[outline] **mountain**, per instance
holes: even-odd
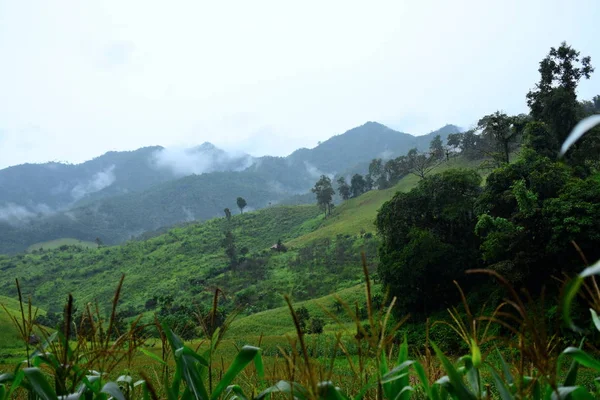
[[[389,158],[404,154],[412,147],[426,149],[432,137],[438,134],[444,136],[459,129],[450,125],[430,134],[419,137],[395,131],[378,123],[370,122],[331,138],[312,149],[300,149],[286,157],[269,157],[253,158],[245,154],[231,155],[209,143],[190,149],[175,150],[158,147],[146,148],[131,152],[112,152],[80,165],[49,164],[16,166],[0,171],[0,184],[7,188],[0,197],[0,253],[12,253],[25,250],[31,244],[59,238],[71,238],[92,241],[99,237],[105,244],[116,244],[145,232],[195,220],[204,220],[222,215],[224,208],[237,209],[235,200],[239,195],[247,200],[249,208],[257,209],[280,203],[299,204],[313,201],[313,196],[306,194],[321,174],[332,175],[353,169],[364,173],[371,159],[379,157]],[[38,178],[41,170],[47,179]]]
[[[81,164],[67,164],[52,162],[41,164],[26,164],[0,169],[0,220],[14,220],[38,214],[46,215],[58,210],[64,210],[91,201],[123,194],[142,191],[155,185],[195,173],[234,170],[242,170],[252,163],[252,158],[247,155],[232,156],[208,142],[194,148],[179,150],[166,149],[159,146],[141,148],[134,151],[110,152]]]

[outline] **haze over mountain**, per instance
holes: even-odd
[[[460,131],[456,126],[448,125],[430,134],[419,136],[398,132],[376,122],[367,123],[331,138],[312,149],[299,149],[286,157],[266,157],[254,158],[246,154],[230,154],[209,143],[186,149],[168,149],[158,146],[144,148],[129,152],[111,152],[78,165],[55,163],[19,165],[0,170],[0,225],[2,232],[0,252],[22,251],[34,243],[64,237],[91,240],[99,238],[108,244],[114,244],[144,232],[187,221],[208,219],[222,214],[224,208],[236,209],[235,199],[239,196],[245,197],[251,210],[282,202],[289,203],[313,202],[312,196],[297,196],[308,192],[320,175],[345,175],[350,171],[365,172],[369,161],[374,158],[390,158],[405,154],[411,148],[427,149],[432,138],[439,133],[443,139],[450,133]]]

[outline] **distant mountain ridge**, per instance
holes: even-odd
[[[23,251],[30,244],[63,237],[71,237],[83,240],[93,240],[98,237],[108,244],[115,244],[147,231],[187,221],[208,219],[222,214],[224,208],[236,209],[235,200],[239,195],[247,199],[249,207],[256,209],[281,202],[296,203],[308,200],[311,196],[304,196],[321,174],[338,175],[350,171],[365,172],[370,160],[374,158],[390,158],[405,154],[410,148],[427,149],[432,138],[439,133],[444,141],[448,134],[460,130],[451,124],[424,136],[414,136],[396,131],[376,122],[368,122],[342,134],[334,136],[312,149],[299,149],[286,157],[266,157],[254,158],[246,154],[232,155],[208,143],[189,149],[166,149],[159,146],[142,148],[131,152],[110,152],[82,164],[68,165],[58,163],[28,164],[0,170],[0,253]]]

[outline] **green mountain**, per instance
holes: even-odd
[[[178,152],[160,148],[147,148],[132,152],[110,153],[80,165],[51,164],[58,172],[51,174],[49,165],[29,165],[14,167],[0,171],[1,182],[20,194],[0,197],[0,253],[13,253],[26,250],[31,244],[64,238],[88,241],[99,239],[106,244],[117,244],[146,232],[195,220],[204,220],[222,215],[224,208],[236,209],[235,199],[239,196],[246,198],[250,209],[258,209],[277,204],[299,204],[312,202],[313,196],[306,194],[321,174],[334,174],[344,171],[357,170],[364,173],[370,160],[377,157],[392,157],[406,153],[411,147],[426,149],[431,139],[437,134],[444,136],[459,129],[450,125],[430,134],[418,137],[395,131],[377,123],[370,122],[340,135],[334,136],[313,149],[300,149],[286,157],[265,157],[250,159],[245,155],[233,157],[209,144]],[[43,203],[44,193],[48,193],[60,186],[60,182],[72,182],[63,184],[64,190]],[[53,177],[41,183],[29,176],[40,170]],[[77,176],[89,176],[104,183],[84,185]],[[63,211],[52,210],[51,206],[63,207]],[[44,213],[34,212],[44,204]],[[19,197],[28,201],[16,203]],[[73,201],[74,192],[79,200]],[[70,175],[60,175],[66,170]],[[89,193],[81,195],[87,189]]]
[[[397,192],[410,190],[418,181],[412,176],[407,176],[395,187],[385,190],[375,190],[344,202],[326,220],[315,205],[277,206],[233,216],[230,221],[222,217],[178,227],[146,240],[130,241],[120,246],[93,248],[75,245],[11,256],[0,256],[0,294],[15,298],[14,278],[19,278],[25,296],[31,295],[36,305],[52,312],[60,311],[66,295],[71,292],[79,302],[88,302],[97,299],[104,305],[108,305],[121,273],[126,275],[122,299],[123,307],[133,313],[154,310],[153,299],[159,296],[174,296],[176,302],[191,304],[206,304],[210,302],[212,288],[220,287],[227,296],[226,306],[231,309],[248,304],[247,314],[283,306],[281,293],[291,293],[296,300],[307,300],[351,287],[361,282],[360,252],[365,251],[371,267],[375,266],[378,243],[373,222],[380,206]],[[239,263],[233,267],[225,253],[223,241],[228,230],[232,232]],[[471,166],[459,158],[442,165],[437,170]],[[288,252],[278,252],[270,249],[280,239],[288,248]]]

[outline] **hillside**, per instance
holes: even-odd
[[[19,302],[15,299],[0,295],[0,349],[4,349],[12,347],[21,346],[22,343],[21,336],[11,317],[12,316],[17,317],[20,322],[21,318],[21,314]],[[46,313],[43,310],[33,307],[31,312],[35,315],[43,315]],[[25,312],[27,317],[28,311],[26,307]]]
[[[165,233],[142,241],[130,241],[120,246],[95,248],[67,246],[14,256],[0,256],[0,293],[15,297],[14,278],[19,277],[25,294],[31,295],[37,304],[53,312],[60,311],[66,295],[71,291],[79,303],[98,299],[101,304],[108,304],[121,273],[126,275],[122,299],[123,307],[131,314],[155,310],[157,297],[173,295],[175,303],[208,304],[212,288],[220,287],[226,295],[224,307],[230,310],[242,306],[247,314],[282,306],[281,294],[288,293],[300,301],[326,295],[361,283],[360,252],[365,250],[371,269],[375,269],[378,243],[373,222],[378,208],[398,190],[407,191],[416,184],[416,178],[408,175],[396,186],[387,190],[368,192],[337,207],[333,215],[325,220],[317,206],[279,206],[233,216],[230,222],[221,217],[201,223],[193,223],[172,229]],[[230,264],[223,247],[224,233],[228,228],[232,231],[240,263],[233,268]],[[274,252],[268,248],[281,239],[288,248],[288,252]],[[442,165],[439,170],[468,165],[458,159]]]
[[[412,147],[426,149],[431,138],[438,134],[445,137],[459,128],[450,125],[427,135],[417,137],[395,131],[373,121],[325,141],[313,149],[301,149],[286,157],[266,157],[251,159],[244,155],[233,157],[209,144],[181,152],[175,152],[157,147],[141,149],[133,152],[111,152],[86,163],[77,165],[51,164],[17,166],[0,171],[0,187],[5,186],[12,195],[0,195],[0,253],[24,252],[31,244],[63,238],[90,241],[100,238],[105,244],[117,244],[145,232],[190,221],[210,219],[221,215],[225,207],[235,209],[235,199],[240,195],[247,200],[250,208],[257,209],[280,203],[287,204],[299,204],[312,201],[305,195],[320,175],[351,171],[366,172],[368,163],[372,158],[397,156],[405,153]]]

